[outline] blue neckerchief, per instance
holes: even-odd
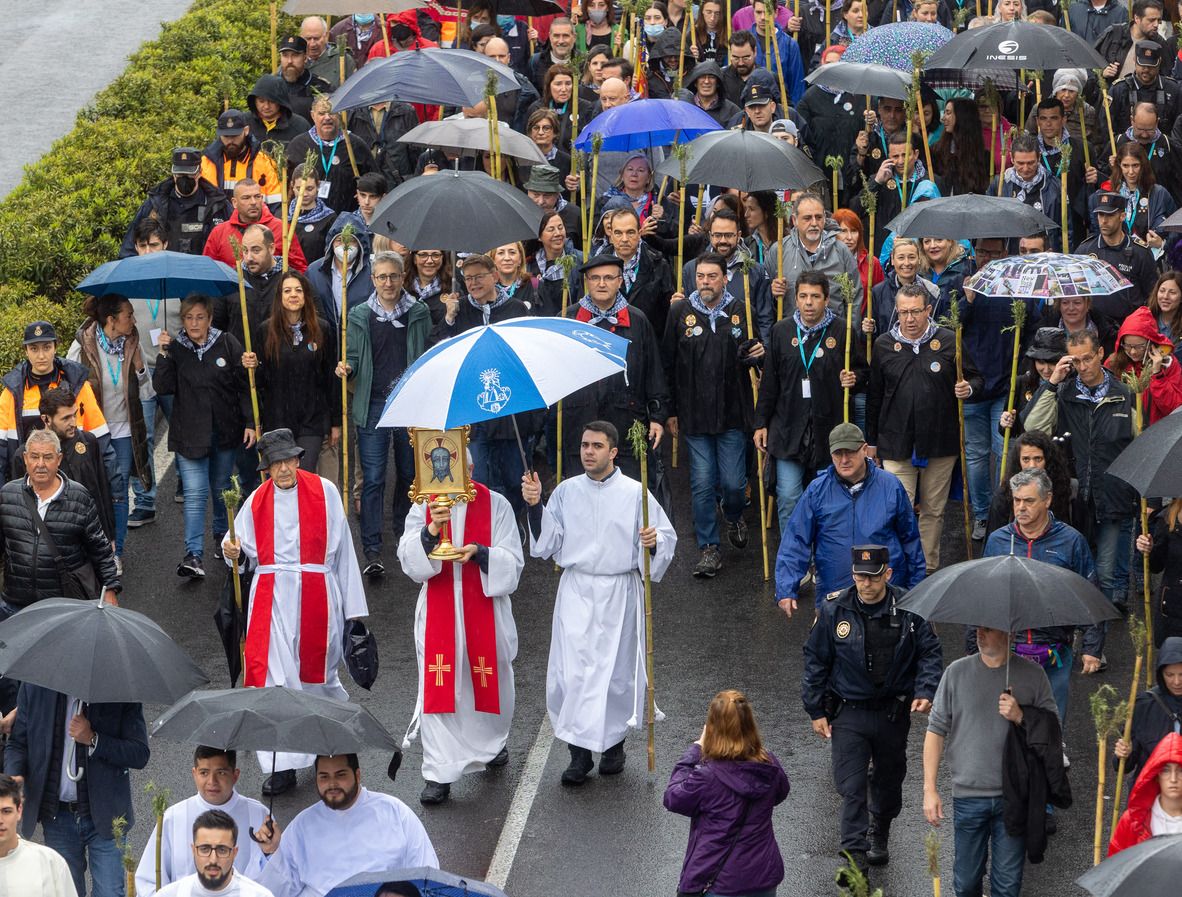
[[[901,327],[901,323],[897,322],[890,330],[891,337],[897,341],[904,343],[911,347],[914,354],[918,355],[922,345],[932,338],[937,328],[935,321],[929,321],[928,327],[922,335],[917,339],[913,340],[906,337],[902,334]]]
[[[205,342],[198,346],[191,339],[183,330],[177,335],[176,340],[182,345],[194,352],[200,362],[203,358],[204,354],[212,348],[222,333],[218,328],[210,326]]]
[[[1104,379],[1102,383],[1093,388],[1086,386],[1078,374],[1075,379],[1075,385],[1077,392],[1077,397],[1096,404],[1100,403],[1107,395],[1112,382],[1111,373],[1106,369],[1102,369]]]
[[[727,308],[733,301],[733,297],[728,291],[724,291],[721,301],[712,308],[708,307],[695,289],[686,299],[694,310],[706,316],[712,332],[716,332],[716,321],[727,316]]]
[[[601,310],[587,294],[579,299],[580,306],[589,312],[591,316],[590,323],[594,325],[605,319],[613,325],[618,324],[618,314],[627,307],[626,297],[621,293],[617,293],[616,299],[612,306],[606,311]]]
[[[404,323],[400,320],[409,310],[416,300],[414,296],[403,290],[393,310],[387,310],[377,298],[376,291],[371,294],[367,301],[368,306],[379,322],[389,324],[395,327],[405,327]]]

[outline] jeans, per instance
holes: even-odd
[[[1068,705],[1070,678],[1074,656],[1072,646],[1064,645],[1060,653],[1061,666],[1045,668],[1057,708],[1061,727],[1065,733],[1065,717]]]
[[[1024,839],[1006,834],[1003,817],[1004,805],[1002,796],[971,798],[953,798],[954,846],[954,892],[957,897],[981,897],[987,857],[990,862],[991,897],[1018,897],[1021,890],[1025,855]]]
[[[1130,556],[1134,523],[1134,518],[1118,521],[1097,522],[1094,537],[1095,566],[1101,592],[1114,604],[1125,605],[1127,601]]]
[[[776,469],[776,506],[781,540],[785,538],[789,531],[789,521],[793,511],[803,492],[804,466],[798,462],[790,460],[775,459]]]
[[[516,519],[520,520],[525,507],[521,491],[521,482],[525,472],[521,451],[515,438],[503,439],[491,439],[480,436],[478,432],[471,439],[468,450],[473,466],[473,478],[509,500]],[[527,458],[532,456],[532,440],[524,438],[523,443]]]
[[[393,528],[396,538],[400,538],[410,504],[407,494],[415,475],[414,454],[405,428],[369,428],[357,427],[356,432],[356,452],[362,475],[360,526],[363,551],[367,559],[375,558],[381,551],[384,516],[384,498],[388,462],[392,445],[396,472],[395,493],[393,503]]]
[[[128,526],[129,509],[127,489],[134,463],[131,437],[111,438],[111,443],[114,450],[119,471],[122,475],[123,487],[122,493],[112,495],[115,529],[115,554],[122,557]]]
[[[89,860],[93,888],[92,897],[125,897],[125,880],[120,851],[113,838],[101,838],[96,831],[93,821],[88,813],[77,814],[63,809],[55,817],[41,820],[45,844],[63,857],[69,867],[77,894],[81,897],[86,895],[85,874]]]
[[[855,424],[864,435],[866,431],[866,393],[854,393],[851,398],[851,422]]]
[[[717,497],[720,490],[724,516],[729,524],[740,521],[745,503],[746,477],[746,449],[748,440],[740,430],[728,430],[720,434],[683,436],[690,458],[690,477],[694,528],[699,548],[721,544],[717,512]]]
[[[158,397],[154,395],[149,399],[141,399],[141,403],[147,435],[147,450],[149,463],[154,463],[155,434],[155,421],[158,404],[162,406],[165,398],[169,399],[169,407],[171,407],[171,396],[165,397]],[[154,512],[155,508],[156,488],[155,480],[150,488],[146,488],[143,482],[136,476],[131,482],[135,501],[135,509],[147,512]],[[151,369],[148,374],[151,378]]]
[[[203,557],[204,532],[207,501],[212,491],[213,509],[213,534],[220,538],[228,529],[227,511],[222,496],[222,491],[229,488],[238,448],[217,449],[215,435],[209,453],[205,458],[189,459],[178,453],[176,457],[179,474],[184,487],[185,500],[184,509],[184,532],[186,553]]]
[[[1005,408],[1007,397],[1003,396],[991,400],[964,404],[965,448],[968,469],[967,480],[970,492],[974,520],[987,520],[993,492],[999,481],[1000,473],[993,475],[990,459],[991,451],[996,459],[996,464],[1000,466],[1003,449],[1003,436],[998,430],[999,419]]]

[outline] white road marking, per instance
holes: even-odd
[[[505,889],[523,833],[530,814],[554,739],[548,715],[544,713],[537,737],[529,753],[491,861],[486,880],[494,886]]]

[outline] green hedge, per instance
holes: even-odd
[[[270,68],[269,3],[264,0],[196,0],[188,12],[175,22],[165,24],[157,40],[144,44],[131,58],[126,70],[79,113],[75,128],[26,171],[24,180],[0,206],[0,374],[21,358],[20,333],[27,322],[45,317],[70,334],[79,321],[81,296],[72,289],[94,267],[117,256],[122,237],[149,187],[168,176],[172,148],[183,145],[203,147],[215,136],[215,120],[226,101],[240,109],[257,76]],[[294,33],[299,21],[282,15],[279,34]]]

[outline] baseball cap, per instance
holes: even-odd
[[[888,547],[880,545],[859,545],[852,547],[852,572],[871,575],[880,575],[886,571],[890,559]]]
[[[171,171],[172,175],[195,175],[199,173],[201,165],[201,150],[189,147],[178,147],[172,151]]]
[[[1135,49],[1135,61],[1137,65],[1152,66],[1159,65],[1161,60],[1161,48],[1159,44],[1152,40],[1141,40],[1136,42]]]
[[[225,111],[219,116],[217,124],[217,136],[237,136],[243,133],[248,124],[245,115],[240,110],[230,109]]]
[[[1095,194],[1097,199],[1095,211],[1099,214],[1124,214],[1126,211],[1126,202],[1123,196],[1114,192],[1106,191]]]
[[[846,422],[838,425],[832,429],[829,435],[830,452],[841,450],[846,451],[855,451],[863,447],[866,443],[865,437],[860,429],[854,424]]]
[[[283,39],[279,44],[278,53],[287,52],[292,52],[300,54],[307,54],[307,42],[303,37],[297,36],[290,36]]]
[[[36,321],[29,324],[25,327],[23,339],[23,345],[27,346],[33,344],[48,342],[57,342],[57,335],[54,327],[49,321]]]

